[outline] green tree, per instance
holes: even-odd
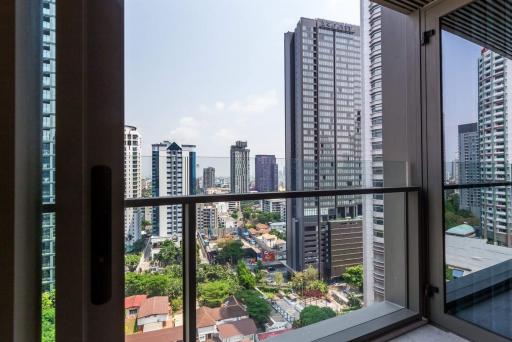
[[[291,281],[291,286],[294,291],[299,292],[300,290],[301,294],[305,288],[306,284],[303,272],[297,272],[293,274]]]
[[[160,251],[155,256],[155,260],[158,261],[161,266],[166,266],[174,264],[180,264],[182,259],[182,253],[181,248],[177,247],[175,243],[170,240],[166,240],[161,244]]]
[[[149,273],[139,274],[140,273],[127,272],[125,275],[125,294],[128,296],[142,294],[146,294],[149,296],[169,296],[171,301],[175,298],[182,296],[182,281],[181,277],[171,277],[167,274],[153,274]]]
[[[310,283],[318,279],[318,272],[314,267],[310,265],[305,271],[304,269],[304,279],[306,284],[304,285],[308,286],[309,284]]]
[[[281,287],[284,281],[284,277],[282,273],[280,272],[278,272],[274,274],[274,281],[278,287]]]
[[[198,264],[196,271],[196,278],[198,283],[208,282],[220,280],[230,280],[234,282],[236,281],[236,277],[233,273],[228,266],[216,264]]]
[[[360,298],[356,295],[352,293],[349,293],[347,297],[348,301],[348,304],[350,308],[350,310],[354,310],[358,309],[362,307],[362,302]]]
[[[55,342],[55,290],[51,290],[53,291],[43,292],[41,300],[41,338],[42,342]]]
[[[257,323],[262,326],[267,321],[271,310],[270,305],[265,299],[261,298],[260,294],[254,290],[242,290],[237,293],[236,296],[238,298],[246,305],[249,316]]]
[[[244,253],[242,248],[243,244],[241,241],[235,240],[231,240],[224,243],[220,244],[219,248],[222,248],[218,254],[217,259],[220,263],[224,263],[229,262],[234,265],[243,257]]]
[[[300,313],[300,317],[296,324],[298,327],[302,327],[316,323],[336,316],[336,314],[331,308],[325,307],[320,307],[312,305],[304,308]]]
[[[479,218],[475,217],[470,211],[464,210],[459,210],[459,205],[460,201],[458,193],[451,193],[446,196],[445,201],[444,213],[445,229],[448,229],[461,224],[467,224],[473,226],[478,226],[480,223]]]
[[[328,291],[328,287],[326,283],[320,280],[314,280],[307,285],[307,290],[318,291],[322,293],[324,296]]]
[[[198,292],[199,302],[203,305],[214,308],[218,307],[226,301],[227,297],[235,292],[237,288],[235,284],[231,281],[227,280],[218,280],[199,284],[198,288]]]
[[[239,216],[238,212],[233,212],[231,215],[231,216],[234,220],[238,220]]]
[[[446,265],[445,266],[445,279],[446,281],[450,281],[453,280],[453,270]]]
[[[363,285],[363,266],[361,265],[355,265],[346,268],[344,273],[342,274],[342,278],[348,283],[358,288],[358,289],[362,289]]]
[[[136,268],[140,260],[140,256],[139,256],[135,254],[126,254],[125,257],[125,265],[128,269],[131,272],[135,271]]]
[[[270,234],[275,235],[278,239],[285,240],[286,240],[286,235],[282,232],[278,230],[274,229],[271,229],[270,232]]]
[[[255,277],[250,271],[243,260],[240,260],[237,265],[237,269],[236,270],[238,278],[239,284],[243,287],[247,289],[252,289],[256,286],[256,281]]]

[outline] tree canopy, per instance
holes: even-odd
[[[354,265],[356,266],[351,266],[346,268],[345,272],[342,274],[342,278],[348,283],[358,288],[358,289],[362,289],[363,285],[363,266],[361,265]]]
[[[275,236],[279,239],[284,240],[286,240],[286,235],[282,232],[276,229],[272,229],[270,230],[270,234],[271,234]]]
[[[51,291],[45,292],[42,294],[41,303],[41,342],[55,342],[55,290]]]
[[[250,271],[243,260],[240,260],[237,265],[237,269],[236,270],[238,278],[239,284],[243,287],[247,289],[252,289],[256,286],[256,281],[255,277]]]
[[[299,320],[294,324],[298,327],[302,327],[316,323],[336,316],[336,314],[331,308],[325,307],[320,307],[313,305],[305,307],[301,312]]]
[[[445,230],[453,227],[459,225],[466,223],[472,226],[476,226],[480,225],[479,218],[475,217],[470,211],[466,210],[461,210],[459,207],[460,200],[459,199],[459,194],[455,193],[447,195],[445,202],[445,210],[444,214],[445,220]]]
[[[135,271],[140,259],[140,256],[135,254],[126,254],[125,257],[125,265],[128,269],[131,272]]]
[[[243,257],[244,253],[242,248],[243,244],[240,240],[230,240],[223,243],[218,247],[222,248],[217,256],[217,262],[224,263],[229,262],[234,265]]]
[[[160,251],[155,256],[155,260],[158,261],[161,266],[166,266],[174,264],[180,264],[182,259],[182,252],[181,248],[177,247],[175,243],[170,240],[166,240],[161,244]]]
[[[200,283],[198,287],[198,293],[199,301],[202,305],[214,308],[219,306],[224,303],[229,295],[234,294],[237,289],[236,283],[230,280],[218,280],[204,283]]]
[[[238,298],[246,305],[249,316],[257,323],[261,325],[268,321],[268,318],[271,310],[270,305],[266,300],[262,298],[258,292],[254,290],[240,290],[236,295],[237,299]]]

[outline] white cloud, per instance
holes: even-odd
[[[272,90],[265,93],[256,95],[252,94],[242,99],[235,100],[228,102],[218,101],[212,106],[201,105],[198,109],[202,112],[222,113],[234,113],[243,114],[262,113],[275,108],[279,105],[279,101],[276,90]]]
[[[224,102],[220,101],[217,101],[215,104],[215,109],[218,110],[222,110],[226,107],[225,106]]]
[[[179,143],[192,143],[200,137],[200,130],[201,126],[199,121],[195,118],[190,116],[185,116],[180,119],[178,127],[177,127],[170,132],[170,139]]]

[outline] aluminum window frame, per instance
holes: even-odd
[[[454,187],[444,185],[444,164],[442,99],[442,54],[441,41],[442,37],[441,18],[445,15],[473,1],[474,0],[446,0],[436,2],[422,10],[422,32],[434,30],[434,35],[430,37],[430,41],[422,46],[422,62],[421,67],[423,103],[423,119],[426,124],[425,133],[429,142],[426,146],[426,154],[428,162],[426,166],[426,190],[428,194],[429,253],[429,276],[431,284],[441,290],[434,294],[429,301],[429,318],[433,323],[471,340],[494,341],[507,341],[507,339],[469,322],[452,315],[445,313],[445,291],[444,268],[445,261],[444,230],[444,190]],[[479,184],[455,187],[462,188],[478,187],[480,185],[490,186],[509,185],[509,181],[490,184]]]

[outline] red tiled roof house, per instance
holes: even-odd
[[[135,296],[130,296],[125,298],[125,317],[128,318],[136,318],[140,307],[143,302],[147,299],[147,295],[133,295]]]
[[[144,332],[156,330],[164,328],[169,318],[169,313],[170,309],[168,297],[166,296],[155,296],[157,297],[152,297],[145,300],[140,307],[137,317],[137,323],[139,330]]]

